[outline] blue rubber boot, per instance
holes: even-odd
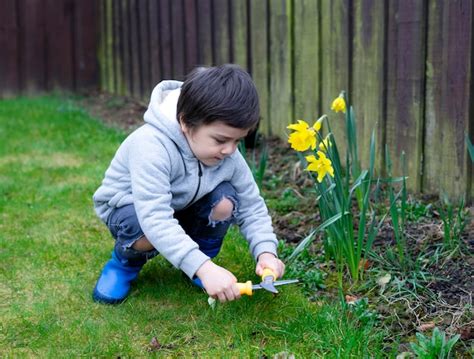
[[[112,253],[112,257],[105,265],[93,291],[93,300],[100,303],[109,304],[117,304],[123,302],[130,292],[131,282],[137,278],[140,271],[146,262],[146,257],[132,264],[127,258],[121,258],[114,248]]]
[[[193,284],[202,289],[205,289],[200,278],[196,277],[193,279],[192,280]]]

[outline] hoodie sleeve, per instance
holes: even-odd
[[[265,252],[270,252],[277,256],[277,246],[278,242],[274,233],[270,217],[265,203],[263,199],[260,195],[258,187],[248,166],[245,160],[240,153],[236,152],[235,160],[236,162],[236,169],[232,178],[231,182],[237,192],[240,201],[240,205],[237,216],[237,220],[241,232],[248,242],[253,257],[257,260],[259,255]]]
[[[133,197],[138,219],[144,234],[153,246],[174,266],[182,270],[191,278],[202,264],[210,258],[200,251],[198,246],[185,232],[173,216],[174,211],[171,207],[171,188],[170,179],[171,167],[170,158],[164,145],[152,135],[142,133],[142,136],[135,136],[130,145],[128,157]]]

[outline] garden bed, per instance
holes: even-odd
[[[408,343],[415,340],[414,333],[421,332],[428,335],[435,326],[443,330],[450,336],[460,334],[460,339],[456,346],[456,356],[472,356],[474,339],[473,301],[474,285],[474,221],[468,219],[474,217],[474,207],[466,208],[466,226],[460,238],[461,247],[450,252],[443,250],[443,223],[440,213],[441,204],[434,196],[409,196],[407,216],[408,220],[405,230],[408,251],[416,263],[410,273],[402,273],[387,260],[385,255],[388,249],[395,247],[394,235],[390,217],[386,219],[377,236],[373,248],[374,256],[363,263],[365,270],[364,279],[353,285],[349,278],[344,278],[344,295],[348,304],[368,297],[368,311],[378,317],[377,324],[392,334],[387,339],[388,346],[398,343],[398,352],[409,351]],[[313,188],[313,183],[302,170],[296,155],[283,140],[274,138],[265,140],[268,151],[268,162],[263,183],[263,193],[272,215],[275,231],[281,243],[283,257],[288,256],[296,245],[304,239],[321,221]],[[303,280],[309,300],[316,301],[341,297],[335,274],[334,264],[325,258],[321,238],[317,238],[301,258],[297,258],[288,271],[290,275],[299,277]],[[130,99],[113,97],[103,93],[94,93],[80,99],[79,103],[93,115],[114,126],[130,131],[141,124],[146,105]],[[389,200],[385,198],[382,206],[389,207]],[[261,145],[255,149],[258,159]]]

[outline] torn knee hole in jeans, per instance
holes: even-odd
[[[122,247],[124,250],[133,249],[134,249],[133,246],[137,241],[145,237],[145,235],[144,234],[139,237],[135,239],[127,241],[124,243],[122,243]]]
[[[208,217],[209,221],[208,225],[214,228],[217,224],[226,223],[230,221],[235,217],[237,210],[237,202],[235,198],[228,196],[223,196],[222,198],[211,206],[211,210]],[[223,216],[225,218],[215,218],[214,215],[214,208],[224,200],[225,199],[227,199],[232,205],[232,209],[229,215]]]

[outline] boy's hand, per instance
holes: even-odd
[[[273,254],[265,252],[261,254],[258,258],[258,262],[256,267],[256,271],[255,271],[258,276],[262,276],[264,268],[269,268],[276,274],[277,278],[281,278],[283,276],[285,269],[285,264]]]
[[[208,260],[199,268],[196,274],[200,279],[209,296],[216,298],[221,302],[231,301],[240,298],[240,292],[236,284],[237,279],[231,272],[224,268],[217,265],[210,260]]]

